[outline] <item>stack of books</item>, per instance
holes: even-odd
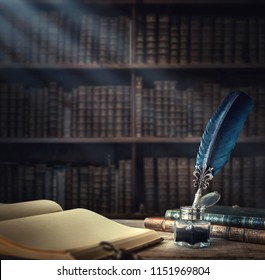
[[[240,207],[236,206],[235,207],[225,206],[213,206],[206,209],[204,220],[211,222],[211,229],[210,234],[211,238],[220,238],[230,240],[253,243],[265,244],[265,209]],[[146,228],[157,230],[159,231],[174,232],[174,228],[175,220],[180,218],[180,209],[171,209],[166,211],[164,217],[145,217],[144,224]]]

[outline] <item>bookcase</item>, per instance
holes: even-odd
[[[57,200],[64,208],[82,207],[88,208],[112,217],[136,217],[148,214],[163,214],[166,209],[174,208],[191,203],[195,191],[192,185],[192,175],[201,135],[209,118],[224,96],[234,89],[243,90],[253,98],[255,106],[248,119],[229,162],[212,182],[209,190],[217,190],[222,196],[220,204],[254,207],[263,207],[265,203],[264,173],[265,161],[265,124],[264,120],[265,96],[265,34],[264,1],[178,0],[172,1],[146,0],[108,1],[18,0],[11,3],[1,0],[0,35],[0,201],[7,202],[44,198]]]

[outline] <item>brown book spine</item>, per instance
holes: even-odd
[[[169,35],[170,33],[169,58],[170,64],[175,64],[179,63],[180,42],[179,21],[179,17],[175,15],[172,15],[170,19],[170,27]]]
[[[136,137],[141,137],[142,135],[142,90],[143,92],[142,85],[142,77],[136,77],[136,82],[135,80],[136,86],[135,84],[136,92],[136,112]]]
[[[107,90],[108,90],[107,86],[102,86],[101,89],[101,94],[100,111],[100,118],[99,120],[100,124],[99,133],[100,137],[106,137],[107,135]]]
[[[254,64],[258,62],[258,23],[258,19],[253,17],[249,17],[248,20],[248,29],[247,33],[248,39],[248,62]]]
[[[180,19],[180,51],[179,60],[180,64],[188,64],[189,62],[189,55],[190,51],[189,46],[189,40],[190,22],[190,18],[187,16],[181,16]]]
[[[72,166],[71,179],[71,206],[74,208],[78,207],[79,203],[79,167],[77,166]]]
[[[119,160],[118,167],[118,182],[117,199],[117,212],[120,213],[124,213],[125,211],[125,179],[125,160]]]
[[[163,135],[163,107],[162,103],[163,93],[163,81],[154,81],[154,91],[155,97],[154,95],[155,109],[155,136],[160,137],[164,136]]]
[[[126,160],[125,163],[124,170],[125,180],[124,191],[125,209],[125,213],[129,214],[133,212],[133,198],[132,179],[132,164],[131,160]]]
[[[162,158],[157,158],[157,170],[158,190],[158,211],[159,213],[163,213],[167,208],[168,207],[169,195],[169,189],[168,170],[168,158],[164,157],[160,157]]]
[[[189,180],[189,163],[188,158],[184,157],[179,157],[177,162],[178,166],[177,168],[178,176],[178,205],[181,206],[186,205],[190,205],[191,201],[190,191],[191,187],[189,186],[193,183],[190,181]]]
[[[174,232],[174,227],[175,221],[170,219],[166,219],[163,217],[148,217],[144,219],[144,225],[146,228],[155,230],[160,231],[170,232]]]
[[[253,189],[255,185],[254,172],[254,158],[252,157],[246,156],[241,160],[243,161],[242,164],[243,165],[242,170],[242,196],[241,200],[243,205],[246,207],[253,207],[255,206],[254,202]]]
[[[57,82],[51,82],[49,86],[49,91],[48,110],[48,136],[51,137],[57,137],[58,135],[58,122],[57,124],[58,116],[58,87],[56,83]],[[32,115],[30,118],[31,122],[32,120]],[[33,99],[32,102],[34,102]]]
[[[115,137],[122,137],[123,135],[123,131],[124,113],[124,109],[123,94],[124,96],[123,86],[115,86],[115,102],[114,106],[115,118],[114,122],[115,128],[114,126]]]
[[[168,158],[168,167],[169,193],[169,208],[172,209],[176,208],[178,204],[178,181],[177,162],[177,158]]]
[[[213,108],[213,91],[212,84],[210,83],[206,83],[202,85],[203,103],[203,127],[205,128],[214,110],[216,110],[216,108]]]
[[[176,131],[175,132],[175,136],[180,137],[185,137],[187,134],[187,97],[186,92],[182,90],[176,89],[176,95],[175,93],[176,99],[176,103],[175,110],[176,108],[175,115],[175,127]]]
[[[87,137],[91,137],[92,135],[92,127],[93,109],[93,91],[91,86],[85,86],[85,93],[86,91],[84,103],[85,103],[85,127],[84,125],[85,132],[85,136]]]
[[[214,23],[213,44],[213,63],[222,63],[223,61],[223,53],[224,35],[224,31],[223,18],[222,16],[218,16],[214,18]]]
[[[99,35],[99,44],[98,48],[99,54],[99,58],[98,56],[99,61],[97,61],[101,64],[105,64],[108,63],[108,49],[109,51],[108,42],[108,34],[109,34],[108,30],[109,22],[109,18],[105,16],[100,16],[99,23],[99,32],[98,37]]]
[[[177,113],[176,111],[177,103],[176,99],[177,91],[177,82],[175,81],[170,81],[169,83],[168,102],[168,135],[169,137],[173,137],[176,136],[176,117]]]
[[[224,20],[224,39],[223,54],[224,58],[223,59],[224,63],[229,64],[234,63],[234,46],[235,40],[234,42],[235,30],[234,26],[235,22],[235,19],[231,17],[225,17]]]
[[[265,175],[264,171],[265,163],[265,157],[263,156],[257,156],[254,158],[255,162],[254,174],[255,182],[255,207],[264,207],[264,183]]]
[[[192,132],[194,137],[201,137],[202,134],[204,130],[205,126],[203,115],[204,113],[203,108],[204,110],[203,103],[203,98],[204,100],[203,92],[200,90],[192,90],[191,105],[192,103]]]
[[[234,241],[238,241],[252,243],[265,244],[265,230],[261,230],[245,228],[241,228],[225,226],[217,225],[211,225],[211,234],[210,232],[211,237],[216,238],[222,238],[228,240]]]
[[[16,133],[17,128],[16,125],[16,116],[17,112],[16,108],[17,98],[17,91],[16,84],[11,84],[9,87],[9,133],[10,137],[14,138]]]
[[[265,136],[265,121],[264,123],[265,115],[265,87],[259,87],[258,90],[258,99],[256,104],[258,104],[256,117],[257,117],[256,123],[257,127],[257,136]]]
[[[241,199],[242,201],[242,158],[240,157],[233,157],[231,160],[232,173],[231,174],[232,178],[231,179],[231,190],[230,194],[232,199],[232,205],[240,205]]]
[[[162,107],[161,116],[161,121],[162,127],[161,129],[163,138],[164,137],[168,137],[169,135],[169,103],[170,85],[170,81],[163,81],[162,84],[161,106]]]
[[[204,63],[212,63],[213,61],[213,37],[214,33],[213,26],[214,28],[213,19],[211,16],[204,16],[202,20],[202,35],[201,54],[201,61]]]
[[[264,49],[265,43],[265,22],[264,18],[259,18],[258,21],[258,61],[260,64],[264,64],[265,62],[265,47]]]
[[[117,17],[111,17],[109,22],[110,26],[109,45],[109,62],[115,64],[113,63],[117,63],[118,57],[118,26],[119,22]]]
[[[25,110],[24,105],[25,97],[24,95],[25,89],[23,85],[24,84],[19,84],[17,88],[18,92],[17,99],[17,105],[16,110],[17,110],[16,114],[17,120],[16,118],[17,125],[17,129],[16,136],[19,137],[24,137],[25,116]],[[47,137],[47,110],[45,110],[46,114],[44,117],[45,122],[44,125],[46,124],[46,134],[43,133],[43,137]],[[45,106],[47,103],[47,91],[44,91],[45,96],[44,97],[44,108],[46,108]],[[0,101],[1,107],[0,112],[2,112],[2,103],[0,99]],[[0,136],[1,134],[1,127],[0,129]],[[1,126],[1,121],[0,122],[0,128]],[[1,88],[0,91],[1,93]]]
[[[202,33],[201,26],[201,18],[197,16],[192,16],[190,20],[190,63],[197,64],[201,62],[201,38],[202,36],[201,31]],[[203,50],[202,53],[204,52]]]
[[[145,22],[144,17],[143,15],[139,15],[137,16],[136,29],[136,42],[135,59],[135,63],[143,64],[145,61]]]
[[[155,173],[154,158],[145,158],[143,159],[144,163],[144,172],[145,192],[145,209],[147,213],[155,213],[156,209],[156,197],[155,178]]]
[[[110,207],[109,209],[110,203],[110,184],[108,174],[108,167],[102,167],[101,178],[101,213],[105,213],[105,214],[110,212]]]
[[[156,38],[157,34],[156,26],[157,16],[156,14],[146,14],[145,19],[145,28],[146,48],[146,55],[145,59],[146,59],[145,63],[150,64],[154,64],[156,63],[157,53],[157,42]]]
[[[237,63],[244,63],[248,61],[247,52],[248,52],[247,47],[247,20],[244,18],[236,18],[235,21],[235,45],[234,62]]]
[[[156,61],[160,64],[165,64],[169,63],[169,19],[170,21],[169,15],[158,15],[158,40],[157,44],[158,44],[157,49],[158,61]]]
[[[106,103],[107,107],[106,112],[106,125],[107,137],[114,137],[115,133],[114,129],[115,125],[115,112],[114,108],[115,100],[115,87],[113,86],[109,86],[107,87],[107,91],[106,98],[107,96]]]
[[[123,136],[127,137],[131,136],[132,120],[131,116],[132,112],[131,111],[132,105],[131,101],[132,99],[131,94],[132,96],[132,90],[131,86],[123,86],[123,92],[124,90],[123,97]]]
[[[80,166],[79,169],[79,188],[80,196],[79,203],[79,207],[86,208],[88,208],[88,200],[89,202],[88,195],[89,187],[88,182],[89,184],[88,175],[88,170],[87,166]]]

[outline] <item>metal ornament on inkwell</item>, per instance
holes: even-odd
[[[210,222],[204,220],[204,214],[206,208],[213,205],[220,199],[220,195],[216,192],[212,192],[202,197],[202,189],[206,189],[209,185],[209,181],[213,178],[212,172],[212,168],[199,168],[197,165],[193,174],[197,178],[193,180],[193,186],[198,188],[192,206],[184,206],[180,207],[180,217],[175,221],[174,232],[174,243],[179,246],[191,248],[199,248],[208,247],[210,244]]]

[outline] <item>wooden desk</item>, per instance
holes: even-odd
[[[167,259],[165,260],[174,259],[265,259],[265,245],[248,243],[242,242],[228,241],[220,239],[211,239],[211,244],[209,248],[195,249],[185,248],[177,246],[173,243],[173,233],[163,232],[157,231],[164,239],[160,244],[147,248],[136,253],[144,259]],[[143,220],[116,220],[117,222],[134,227],[144,227]]]

